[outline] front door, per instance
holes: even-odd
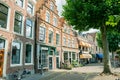
[[[3,68],[4,56],[4,49],[0,49],[0,77],[2,77],[3,73]]]
[[[53,63],[52,59],[54,58],[50,57],[49,58],[49,69],[52,69],[53,67]]]
[[[56,68],[59,68],[59,57],[56,57]]]

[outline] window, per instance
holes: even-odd
[[[60,35],[56,33],[56,43],[58,46],[59,43]]]
[[[21,7],[23,7],[23,0],[16,0],[16,4]]]
[[[49,43],[52,43],[53,37],[53,32],[51,31],[49,31]]]
[[[12,64],[20,64],[20,59],[21,55],[20,57],[21,53],[21,43],[19,42],[13,41],[12,46]]]
[[[72,40],[68,39],[68,47],[71,47],[71,41]]]
[[[5,28],[6,30],[7,26],[7,22],[8,12],[8,7],[7,7],[2,4],[0,4],[0,28]]]
[[[14,32],[21,34],[22,28],[22,22],[23,18],[22,20],[22,15],[20,15],[20,14],[16,12],[15,14],[14,27]]]
[[[28,3],[27,12],[31,14],[33,14],[33,5],[30,3]]]
[[[43,66],[44,67],[48,67],[48,50],[40,50],[39,53],[39,68],[41,68],[41,63]]]
[[[55,16],[53,19],[53,25],[56,26],[57,26],[57,18]]]
[[[26,37],[28,37],[32,38],[33,34],[32,36],[33,28],[33,21],[29,19],[27,19],[26,22]]]
[[[50,8],[53,12],[54,10],[54,5],[52,1],[50,4]]]
[[[28,44],[26,44],[26,54],[25,63],[32,63],[32,45]]]
[[[66,45],[66,38],[63,38],[64,45]]]
[[[73,60],[77,59],[75,57],[75,53],[73,51],[72,56],[72,60]]]
[[[39,30],[39,39],[40,41],[44,41],[45,39],[45,28],[44,27],[40,27]]]
[[[49,22],[50,22],[50,15],[48,11],[46,14],[46,21]]]
[[[0,49],[6,48],[5,47],[5,40],[4,39],[0,39]]]

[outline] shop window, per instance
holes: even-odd
[[[8,7],[7,7],[0,3],[0,28],[5,28],[6,29],[7,28],[7,24],[8,12]]]

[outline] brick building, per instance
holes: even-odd
[[[34,74],[34,59],[33,61],[34,53],[34,30],[35,18],[34,14],[36,1],[34,0],[0,0],[0,58],[0,76],[2,77],[6,77],[10,74],[18,70],[24,71],[24,68],[30,70],[32,74],[33,72]]]
[[[62,30],[62,40],[61,38],[62,42],[62,46],[61,44],[62,48],[61,58],[62,56],[61,60],[62,62],[69,61],[70,63],[74,60],[77,60],[78,62],[79,56],[79,52],[78,45],[77,34],[75,30],[74,30],[72,26],[68,25],[66,21],[62,18],[60,19]]]
[[[46,70],[58,68],[60,67],[60,61],[61,45],[61,28],[59,24],[59,17],[57,9],[56,2],[55,0],[40,0],[37,2],[36,9],[36,25],[37,23],[36,28],[36,43],[37,47],[36,48],[37,52],[35,53],[37,53],[35,57],[36,59],[36,71],[40,71],[41,69],[42,68]],[[42,4],[39,4],[40,3]]]

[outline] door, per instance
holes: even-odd
[[[52,59],[54,58],[50,57],[49,58],[49,69],[52,69],[53,67],[53,63]]]
[[[56,68],[59,68],[59,57],[56,57]]]
[[[2,77],[3,73],[3,68],[4,56],[4,49],[1,49],[0,52],[0,77]]]

